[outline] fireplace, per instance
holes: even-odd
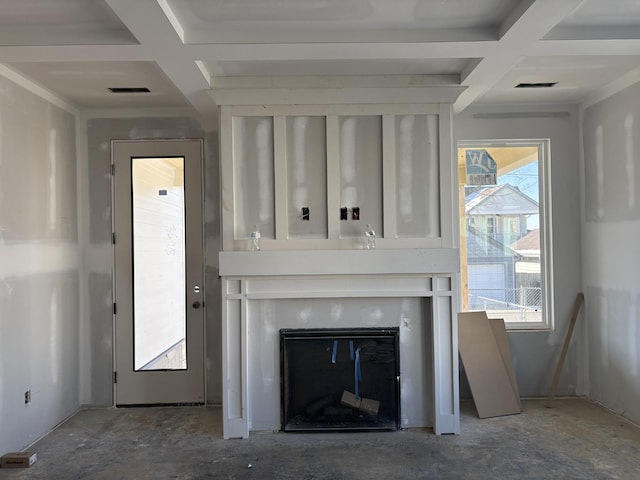
[[[282,430],[286,432],[307,431],[328,431],[394,430],[400,428],[399,328],[280,329]]]
[[[433,249],[404,250],[300,251],[220,252],[220,274],[222,278],[223,428],[225,438],[248,438],[250,431],[271,431],[282,429],[280,342],[280,329],[365,328],[400,327],[400,428],[432,428],[436,434],[459,433],[457,326],[455,318],[457,289],[458,249]],[[348,342],[338,344],[338,352],[348,352]]]

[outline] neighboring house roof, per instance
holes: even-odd
[[[527,257],[540,257],[540,229],[535,229],[511,244],[510,247],[511,248],[521,255]]]
[[[467,215],[534,215],[539,213],[539,206],[537,202],[519,190],[518,188],[508,184],[485,187],[481,187],[471,192],[465,199],[465,209]]]
[[[540,250],[540,229],[535,229],[530,232],[516,241],[511,244],[510,247],[515,250]]]

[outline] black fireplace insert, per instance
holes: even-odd
[[[281,350],[281,408],[282,430],[286,432],[391,430],[400,429],[399,332],[397,327],[384,328],[298,329],[280,329]]]

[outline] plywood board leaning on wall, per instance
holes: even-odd
[[[508,337],[505,326],[504,319],[488,319],[498,346],[500,353],[506,368],[513,391],[521,411],[522,411],[520,396],[515,373],[513,366],[509,343]]]
[[[522,413],[521,404],[516,379],[512,364],[508,340],[503,319],[488,319],[485,312],[463,312],[458,314],[459,351],[479,417],[484,418]]]

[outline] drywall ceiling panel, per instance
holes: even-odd
[[[170,7],[184,29],[187,43],[239,43],[330,42],[450,40],[482,40],[497,39],[499,26],[507,16],[518,4],[519,0],[458,0],[454,2],[435,2],[431,0],[398,0],[392,1],[364,0],[168,0]]]
[[[460,74],[470,59],[459,58],[461,59],[400,59],[378,60],[321,60],[245,61],[221,61],[208,65],[208,70],[216,75],[231,76],[306,75],[310,76],[325,75],[417,75],[440,74]]]
[[[550,39],[585,40],[592,39],[611,39],[640,38],[640,3],[636,0],[617,0],[613,1],[593,0],[586,0],[568,16],[553,29],[549,33],[545,38]]]
[[[8,46],[23,45],[94,45],[133,44],[137,43],[136,39],[109,7],[104,0],[1,0],[0,5],[0,45]]]
[[[184,97],[155,62],[59,62],[33,63],[10,63],[11,68],[15,69],[48,89],[64,97],[73,104],[87,108],[105,108],[126,107],[130,108],[159,107],[169,108],[187,106]],[[147,87],[150,93],[116,94],[109,92],[109,87]]]
[[[575,57],[555,56],[553,57],[527,57],[505,75],[487,92],[479,99],[478,103],[502,103],[506,102],[521,103],[543,102],[548,103],[578,103],[592,91],[604,86],[635,68],[640,64],[640,56],[581,56]],[[514,88],[518,83],[557,82],[552,88]]]

